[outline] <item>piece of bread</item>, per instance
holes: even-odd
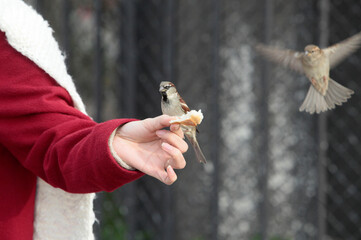
[[[201,123],[203,119],[203,115],[200,109],[199,111],[192,110],[188,112],[188,113],[181,116],[174,120],[171,120],[170,123],[177,123],[182,125],[195,126],[196,126]]]

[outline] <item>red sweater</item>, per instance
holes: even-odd
[[[73,107],[72,99],[66,90],[58,85],[51,77],[30,60],[19,53],[8,44],[4,33],[0,31],[0,239],[14,239],[18,240],[27,239],[32,239],[36,182],[37,175],[53,186],[72,193],[88,193],[102,191],[112,191],[121,186],[140,177],[143,173],[122,168],[111,155],[108,145],[109,136],[118,126],[132,120],[128,119],[113,120],[98,124]]]

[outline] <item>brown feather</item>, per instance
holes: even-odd
[[[185,114],[186,113],[190,111],[190,109],[186,103],[182,98],[182,97],[179,96],[179,101],[180,99],[181,106]]]
[[[260,45],[257,45],[255,49],[259,53],[268,60],[280,64],[284,67],[300,73],[304,72],[302,64],[302,58],[304,54],[301,52],[285,49],[280,49],[259,44]]]
[[[361,32],[359,33],[354,35],[344,40],[325,49],[323,50],[329,55],[330,67],[334,67],[351,54],[355,52],[361,45]]]

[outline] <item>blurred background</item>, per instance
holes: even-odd
[[[346,87],[353,89],[355,93],[347,103],[325,114],[313,115],[298,111],[310,85],[306,78],[264,61],[253,50],[253,44],[263,43],[302,51],[305,45],[312,43],[325,46],[339,42],[361,30],[361,4],[359,0],[306,0],[302,1],[258,0],[251,1],[223,0],[196,1],[192,0],[25,0],[41,13],[54,30],[54,35],[66,56],[68,69],[87,107],[88,113],[98,122],[116,118],[135,117],[141,119],[161,115],[160,106],[159,83],[164,80],[173,81],[191,109],[201,109],[205,117],[200,127],[199,142],[208,160],[206,165],[198,164],[191,148],[186,154],[187,167],[178,173],[178,181],[169,187],[147,176],[111,193],[99,193],[95,205],[97,216],[100,222],[94,226],[97,238],[103,240],[124,239],[137,240],[150,239],[203,240],[207,239],[262,240],[310,240],[361,240],[361,149],[360,145],[361,91],[361,50],[331,71],[331,77]]]

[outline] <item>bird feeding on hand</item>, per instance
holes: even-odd
[[[179,117],[175,120],[171,121],[171,123],[179,123],[184,134],[191,144],[195,152],[198,161],[202,163],[206,163],[206,160],[201,150],[196,137],[196,134],[198,131],[196,126],[201,123],[203,118],[203,114],[199,111],[190,110],[190,109],[182,98],[177,91],[175,86],[173,83],[166,81],[161,82],[159,91],[161,95],[161,107],[163,114],[171,116],[175,116]]]
[[[354,91],[341,85],[329,77],[330,68],[334,67],[360,47],[361,41],[361,32],[344,40],[337,44],[322,49],[315,45],[307,45],[304,50],[304,53],[286,49],[279,49],[267,46],[261,44],[256,46],[256,50],[267,59],[282,65],[285,67],[305,75],[311,83],[311,85],[305,98],[299,110],[309,112],[310,114],[324,112],[331,109],[334,109],[336,105],[341,105],[349,99],[354,92]]]

